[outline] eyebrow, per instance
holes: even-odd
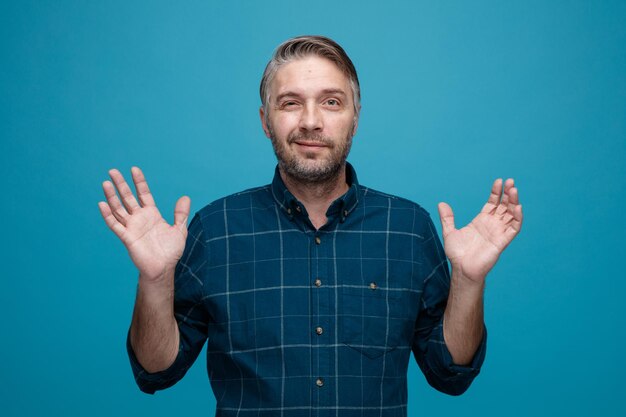
[[[325,89],[321,91],[321,95],[327,95],[332,94],[344,96],[344,97],[348,95],[341,89],[337,88],[328,88],[330,89]],[[300,94],[297,93],[292,91],[288,91],[278,95],[276,98],[276,102],[278,102],[285,98],[290,97],[300,97]]]

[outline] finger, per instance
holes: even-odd
[[[441,222],[443,235],[444,238],[450,233],[455,230],[454,216],[453,212],[451,208],[448,204],[444,202],[440,202],[438,205],[438,210]]]
[[[501,201],[500,203],[505,205],[508,204],[509,200],[509,194],[511,189],[514,188],[514,180],[512,179],[507,179],[504,184],[504,189]]]
[[[490,214],[494,212],[498,205],[500,201],[502,190],[502,179],[496,179],[493,184],[487,203],[482,208],[481,212]]]
[[[508,204],[509,204],[514,206],[519,204],[519,192],[517,188],[518,187],[511,187],[507,192],[508,202],[507,200]]]
[[[519,200],[518,191],[516,187],[512,187],[506,191],[507,200],[506,204],[507,212],[511,217],[515,217],[514,213],[515,209],[519,204]],[[505,200],[504,198],[503,198],[503,205]]]
[[[109,181],[105,181],[101,184],[109,207],[115,217],[122,225],[126,226],[126,219],[128,215],[127,211],[122,205],[117,195],[113,184]]]
[[[523,216],[522,205],[518,204],[515,209],[514,214],[516,226],[516,230],[519,232],[521,230],[521,226],[523,221]]]
[[[188,219],[190,211],[190,206],[191,202],[189,197],[185,196],[179,198],[175,206],[174,217],[174,224],[182,228],[186,228],[187,219]]]
[[[144,175],[140,168],[136,167],[131,167],[131,173],[137,194],[139,200],[142,206],[155,206],[155,202],[153,197],[151,193]]]
[[[502,191],[502,179],[499,178],[494,181],[489,198],[488,199],[488,203],[494,204],[497,205],[500,201],[500,199]]]
[[[105,202],[98,202],[98,206],[101,214],[107,226],[121,239],[125,231],[125,227],[117,220],[113,214],[109,205]]]
[[[523,220],[523,216],[522,207],[521,205],[517,205],[514,210],[513,217],[510,221],[509,224],[510,229],[516,234],[520,232]]]
[[[501,205],[506,206],[506,213],[511,217],[515,218],[515,209],[519,204],[519,194],[511,179],[511,185],[508,187],[505,186],[504,192],[504,196],[502,197],[502,201]]]
[[[140,207],[131,190],[121,173],[116,169],[111,169],[109,173],[120,195],[122,203],[128,212],[132,214],[134,210]]]

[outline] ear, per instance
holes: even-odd
[[[264,132],[267,138],[270,138],[270,130],[268,126],[267,127],[267,123],[265,115],[265,111],[263,106],[261,106],[259,110],[259,114]]]

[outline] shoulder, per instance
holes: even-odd
[[[207,239],[211,236],[222,235],[227,234],[227,230],[246,228],[252,216],[252,212],[266,211],[272,209],[274,202],[269,184],[264,186],[252,188],[219,198],[197,211],[189,226],[189,227],[203,230],[204,234]]]
[[[417,203],[408,199],[387,193],[364,186],[359,185],[360,191],[359,193],[365,207],[382,204],[394,208],[410,210],[415,212],[419,216],[429,217],[429,212]]]
[[[364,212],[369,213],[377,212],[382,215],[388,214],[390,223],[395,225],[399,228],[411,230],[415,235],[421,238],[428,238],[432,236],[434,230],[432,220],[429,212],[419,204],[411,200],[370,188],[365,186],[359,185],[360,190],[359,194]]]
[[[197,211],[196,215],[203,219],[211,216],[217,213],[221,213],[227,210],[248,209],[269,200],[267,199],[271,196],[270,185],[265,185],[253,188],[252,188],[219,198],[208,204],[201,209]]]

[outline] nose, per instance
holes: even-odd
[[[301,131],[319,131],[323,129],[323,124],[322,115],[319,108],[315,105],[311,104],[307,104],[303,108],[300,119],[299,127]]]

